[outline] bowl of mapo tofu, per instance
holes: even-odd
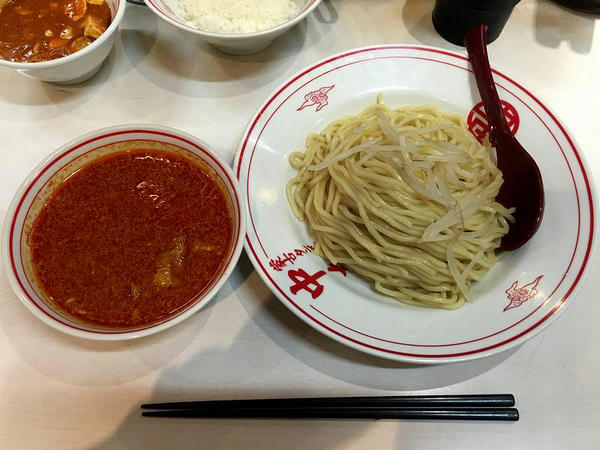
[[[27,76],[43,81],[65,84],[72,84],[85,81],[96,73],[110,52],[115,41],[117,30],[125,9],[126,0],[0,0],[0,66],[8,66]]]

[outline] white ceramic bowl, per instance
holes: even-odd
[[[61,58],[47,61],[29,63],[13,62],[0,59],[0,65],[12,68],[26,76],[42,81],[64,84],[74,84],[82,82],[90,78],[97,73],[113,46],[117,35],[117,31],[126,7],[126,0],[107,0],[112,16],[111,24],[102,35],[88,46],[74,53]]]
[[[35,168],[19,188],[9,208],[2,235],[2,259],[11,286],[22,302],[36,317],[54,328],[70,335],[97,340],[124,340],[150,335],[170,327],[189,317],[206,305],[223,285],[236,265],[242,250],[246,226],[246,215],[241,189],[229,165],[202,141],[181,131],[156,125],[123,125],[101,129],[75,139],[50,155]],[[41,204],[62,180],[80,167],[83,161],[87,162],[108,153],[123,150],[123,143],[132,145],[141,141],[146,145],[169,146],[166,150],[200,159],[211,167],[223,182],[232,204],[234,213],[234,229],[232,243],[219,274],[197,299],[176,315],[155,324],[126,329],[108,329],[84,324],[57,311],[50,306],[37,286],[30,259],[27,242],[27,230],[37,215],[36,205]]]
[[[183,30],[194,33],[223,52],[236,55],[244,55],[256,53],[264,49],[278,37],[302,20],[316,8],[321,0],[306,0],[303,8],[297,15],[286,22],[275,27],[267,30],[257,32],[232,34],[226,33],[215,33],[200,30],[182,18],[177,5],[177,0],[144,0],[147,6],[160,17],[175,26]]]

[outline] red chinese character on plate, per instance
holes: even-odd
[[[524,303],[530,299],[534,298],[538,292],[537,287],[543,275],[540,275],[531,282],[521,287],[518,286],[518,280],[513,283],[505,292],[510,303],[505,307],[503,311],[505,312],[510,309],[521,306]]]
[[[288,275],[295,284],[290,287],[291,293],[295,295],[301,290],[305,290],[309,292],[314,300],[321,295],[324,289],[323,285],[318,282],[319,278],[327,274],[325,271],[318,271],[312,276],[302,269],[297,270],[289,270]]]
[[[288,252],[290,253],[284,253],[284,261],[289,262],[293,265],[297,257],[293,252]]]
[[[276,271],[281,271],[285,266],[285,261],[282,260],[281,256],[279,256],[277,260],[275,259],[271,259],[269,262],[270,267],[274,269]]]
[[[300,257],[306,255],[314,250],[314,246],[308,244],[304,244],[302,248],[296,248],[289,252],[284,252],[276,257],[269,260],[269,265],[273,270],[277,271],[281,271],[288,265],[294,265],[296,260]]]
[[[305,108],[312,106],[317,105],[316,112],[320,111],[324,106],[328,105],[328,92],[334,88],[334,84],[330,86],[327,86],[308,93],[304,96],[304,101],[297,111],[300,111]]]
[[[470,112],[467,119],[467,125],[469,130],[480,143],[483,142],[489,131],[487,117],[482,101],[473,107]],[[514,134],[516,134],[518,130],[520,122],[519,114],[514,106],[504,100],[500,100],[505,118],[510,130]]]
[[[347,272],[347,271],[344,267],[337,265],[332,264],[327,267],[328,272],[338,272],[342,273],[344,277],[346,276]]]

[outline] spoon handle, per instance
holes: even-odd
[[[486,114],[490,131],[489,135],[491,144],[497,145],[497,132],[510,133],[508,126],[505,119],[500,101],[495,85],[489,63],[486,44],[486,35],[487,25],[481,24],[471,29],[465,38],[464,42],[469,56],[480,95],[482,99]]]

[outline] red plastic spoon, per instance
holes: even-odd
[[[515,207],[515,223],[511,224],[509,232],[502,238],[500,248],[505,251],[517,249],[526,243],[538,229],[542,219],[544,208],[544,192],[541,174],[535,161],[521,145],[513,135],[506,122],[492,75],[487,54],[486,41],[486,25],[482,24],[473,28],[467,35],[464,42],[470,59],[479,92],[485,109],[489,128],[489,141],[497,150],[497,166],[503,172],[504,182],[497,197],[497,201],[507,207]]]

